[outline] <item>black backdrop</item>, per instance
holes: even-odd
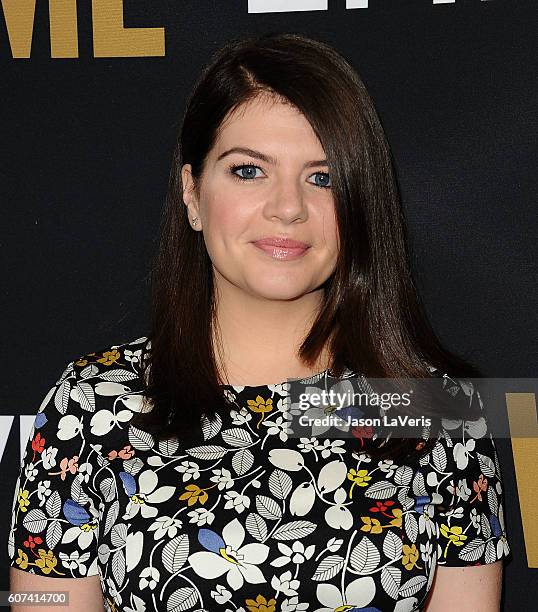
[[[348,57],[358,70],[373,97],[393,148],[411,240],[413,272],[435,328],[449,347],[472,358],[489,377],[534,377],[537,363],[536,171],[532,156],[536,139],[536,5],[534,1],[480,0],[371,0],[367,2],[304,0],[204,0],[96,0],[85,2],[37,0],[34,15],[30,1],[4,0],[0,5],[0,58],[2,70],[0,191],[2,202],[2,317],[4,328],[0,416],[0,455],[6,503],[0,508],[1,541],[5,543],[20,452],[20,436],[25,437],[43,397],[68,361],[86,352],[144,335],[147,331],[149,259],[154,248],[174,142],[187,94],[209,54],[229,38],[249,33],[296,31],[328,41]],[[538,536],[527,528],[538,523],[537,505],[521,507],[511,440],[497,441],[505,482],[507,530],[513,553],[505,568],[504,611],[535,610],[538,597]],[[7,544],[0,549],[0,589],[7,589]],[[529,446],[518,459],[536,463],[536,446]]]

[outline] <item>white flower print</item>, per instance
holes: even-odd
[[[427,504],[424,508],[422,513],[419,516],[419,533],[424,533],[425,531],[430,539],[435,533],[436,529],[435,524],[432,519],[434,515],[435,511],[435,506],[432,504]]]
[[[183,461],[180,465],[175,467],[175,470],[183,474],[182,479],[183,482],[186,482],[190,480],[196,480],[200,478],[199,467],[195,462],[187,461]]]
[[[214,475],[209,479],[213,482],[218,483],[218,490],[222,490],[227,489],[232,487],[234,483],[231,473],[228,469],[222,468],[224,469],[213,469],[212,471]]]
[[[69,543],[77,539],[78,547],[82,550],[86,550],[93,542],[96,535],[97,522],[99,514],[92,500],[89,499],[88,513],[93,517],[91,521],[80,526],[74,526],[67,529],[63,535],[61,542],[64,543]]]
[[[182,522],[178,519],[167,516],[156,517],[155,521],[148,529],[148,531],[154,531],[154,539],[158,540],[166,535],[171,538],[175,537],[182,526]]]
[[[299,598],[296,596],[284,599],[282,602],[281,609],[282,612],[302,612],[308,610],[310,603],[299,603]]]
[[[346,605],[350,605],[354,607],[365,607],[372,601],[376,588],[374,580],[369,576],[354,580],[346,586],[344,599],[339,588],[332,584],[318,584],[316,594],[319,601],[325,607],[316,609],[316,612],[334,612],[335,609]]]
[[[211,591],[211,595],[217,603],[222,604],[230,601],[232,597],[232,593],[222,585],[216,584],[216,590]]]
[[[328,525],[334,529],[341,529],[348,530],[352,528],[353,524],[353,516],[347,507],[343,505],[347,499],[347,495],[343,487],[334,492],[334,498],[335,504],[327,508],[324,515],[325,520]]]
[[[32,482],[35,478],[38,473],[38,469],[34,466],[34,464],[30,462],[26,465],[25,470],[25,475],[28,480],[28,481]]]
[[[384,472],[387,478],[391,478],[394,474],[395,470],[398,466],[395,464],[393,460],[389,459],[384,459],[378,463],[378,466],[381,471]]]
[[[229,491],[224,494],[224,498],[227,500],[224,506],[224,509],[228,509],[233,508],[240,514],[250,507],[251,499],[247,496],[239,493],[235,491]]]
[[[136,494],[132,495],[123,518],[130,519],[137,515],[139,511],[144,518],[148,518],[155,517],[158,513],[158,509],[150,504],[165,502],[174,494],[176,488],[172,486],[164,486],[157,488],[158,482],[158,477],[154,470],[144,470],[138,478],[139,490]]]
[[[315,545],[310,545],[305,549],[304,544],[300,541],[295,541],[291,547],[282,542],[278,543],[278,548],[282,555],[271,562],[271,565],[275,567],[281,567],[289,563],[301,564],[312,557],[315,551]]]
[[[346,451],[344,447],[346,441],[339,439],[335,439],[331,440],[326,438],[323,443],[322,448],[321,455],[323,459],[328,458],[331,454],[340,455],[345,453]]]
[[[372,461],[372,458],[368,456],[368,455],[364,453],[360,453],[356,451],[352,451],[352,457],[358,461],[358,462],[369,463]]]
[[[268,427],[267,433],[270,435],[277,435],[282,442],[286,442],[289,436],[293,431],[290,425],[289,421],[284,420],[283,416],[279,415],[274,421],[269,419],[263,420],[263,425]]]
[[[58,452],[58,448],[50,446],[43,451],[42,456],[43,467],[48,470],[49,470],[56,466],[56,456]]]
[[[230,415],[232,418],[232,423],[235,425],[242,425],[247,423],[251,421],[253,417],[252,413],[246,408],[242,407],[239,411],[234,409],[230,410]]]
[[[476,508],[472,508],[470,515],[470,517],[472,524],[475,528],[477,530],[477,534],[480,534],[480,529],[481,515],[477,512]]]
[[[86,574],[87,570],[85,563],[90,557],[90,552],[87,551],[81,554],[77,549],[70,554],[67,554],[62,552],[58,555],[62,562],[63,566],[71,570],[79,570],[82,576]]]
[[[421,553],[421,557],[427,564],[430,560],[432,555],[433,547],[432,543],[433,542],[429,541],[424,544],[420,543],[419,548]]]
[[[140,349],[134,351],[128,350],[130,349],[125,349],[124,354],[126,361],[136,364],[140,363],[141,356],[142,354],[142,350]]]
[[[196,552],[190,555],[189,561],[193,569],[200,577],[208,579],[220,578],[224,573],[229,586],[236,591],[241,588],[245,581],[251,584],[267,582],[258,565],[266,560],[269,553],[269,548],[266,544],[257,543],[243,544],[245,536],[245,531],[238,519],[234,519],[222,529],[222,539],[224,546],[220,546],[217,550]]]
[[[300,581],[296,579],[292,579],[292,573],[288,570],[279,577],[273,576],[271,580],[271,585],[277,592],[281,592],[288,596],[297,596],[297,590],[300,585]]]
[[[214,513],[209,510],[205,508],[199,508],[194,510],[187,513],[190,518],[189,522],[201,526],[208,524],[212,524],[215,518]]]
[[[464,511],[462,507],[458,506],[459,507],[454,507],[449,510],[445,512],[444,516],[447,517],[451,517],[454,519],[461,519],[464,515]]]
[[[37,495],[40,502],[40,507],[45,503],[47,498],[51,493],[51,480],[43,480],[38,483]]]
[[[159,582],[160,578],[160,573],[158,569],[154,567],[145,567],[140,574],[139,587],[142,590],[148,587],[150,590],[154,590],[157,586]]]
[[[69,440],[79,435],[82,429],[82,423],[79,418],[72,414],[67,414],[61,418],[58,423],[57,437],[61,440]]]
[[[132,412],[128,409],[124,409],[117,412],[116,413],[107,409],[101,409],[92,416],[90,421],[91,429],[91,433],[100,436],[102,436],[108,433],[116,426],[118,426],[122,423],[128,422],[132,417]]]
[[[296,516],[304,516],[308,514],[314,505],[316,497],[316,493],[314,485],[310,482],[302,482],[296,487],[292,493],[289,506],[291,515]]]
[[[471,438],[466,441],[465,445],[459,442],[454,445],[453,451],[454,457],[458,469],[462,470],[466,468],[468,464],[470,452],[474,450],[475,446],[475,440]]]
[[[466,501],[468,500],[471,493],[471,491],[468,487],[465,479],[460,479],[458,485],[454,488],[453,483],[447,486],[448,491],[461,500]]]
[[[297,446],[303,452],[308,452],[317,449],[320,445],[319,438],[300,438],[300,441]]]
[[[85,482],[88,483],[92,474],[93,470],[93,468],[92,464],[88,462],[84,462],[84,463],[79,464],[78,473],[79,477]]]

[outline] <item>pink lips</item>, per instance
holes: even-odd
[[[288,238],[280,237],[268,237],[253,242],[254,246],[255,246],[275,259],[284,260],[288,260],[295,259],[304,255],[311,246],[306,243]]]

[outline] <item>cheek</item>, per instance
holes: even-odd
[[[333,205],[327,207],[319,221],[318,228],[318,234],[324,247],[329,251],[330,251],[333,256],[338,253],[339,247],[339,234],[337,221]]]
[[[207,205],[204,226],[204,238],[210,257],[216,257],[228,255],[243,242],[249,240],[250,232],[255,225],[252,212],[252,207],[243,206],[235,199],[218,197]]]

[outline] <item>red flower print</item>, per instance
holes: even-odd
[[[52,473],[54,472],[49,472],[49,475],[57,475],[59,474],[62,480],[66,480],[65,479],[68,472],[74,474],[78,471],[78,456],[73,456],[70,460],[66,456],[61,460],[60,465],[61,470],[58,472]]]
[[[473,488],[477,495],[471,500],[471,502],[477,499],[480,501],[482,501],[481,493],[486,491],[488,487],[488,482],[487,477],[486,479],[482,473],[477,481],[473,481]]]
[[[118,451],[114,450],[109,451],[108,455],[108,459],[111,461],[119,457],[123,459],[129,459],[134,455],[134,451],[131,447],[131,445],[125,445],[122,449]]]
[[[44,449],[45,443],[45,438],[42,437],[40,432],[38,432],[33,440],[31,445],[34,452],[33,459],[33,461],[35,461],[36,453],[42,453]]]
[[[134,449],[133,451],[130,445],[126,445],[125,447],[118,452],[118,456],[123,459],[130,459],[134,454]]]
[[[34,537],[30,535],[29,535],[28,539],[23,542],[24,546],[29,548],[32,549],[37,545],[43,543],[43,539],[39,536]]]
[[[352,430],[352,435],[360,440],[361,444],[361,447],[364,446],[364,442],[363,438],[370,439],[373,435],[374,431],[372,426],[364,426],[360,427],[354,427]]]
[[[382,501],[377,501],[375,507],[370,507],[368,511],[376,513],[379,512],[392,519],[393,515],[386,512],[387,509],[395,503],[393,500],[388,500],[381,502]]]

